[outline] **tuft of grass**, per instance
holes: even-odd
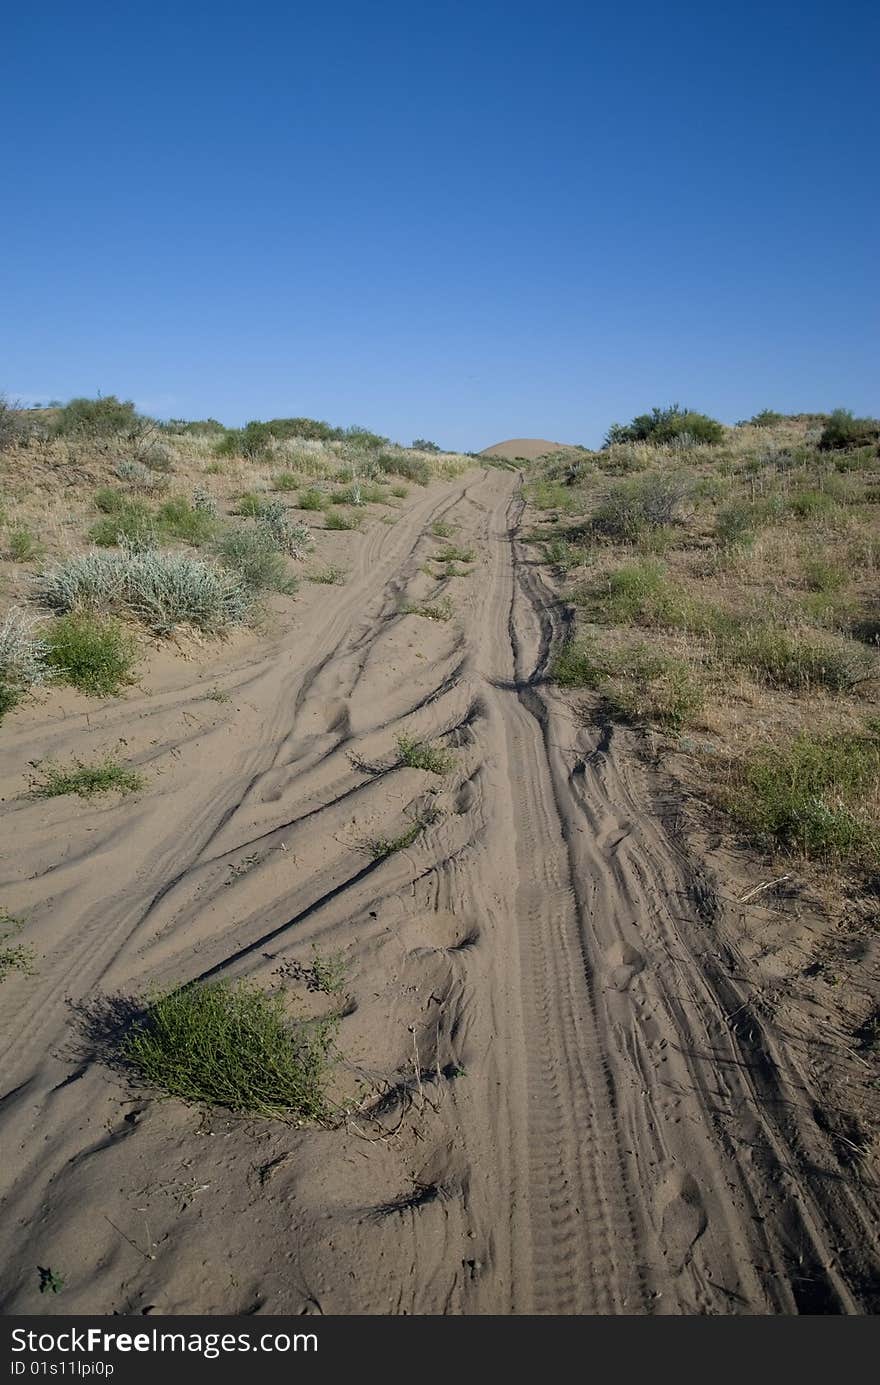
[[[4,981],[11,973],[16,972],[26,976],[34,974],[35,953],[32,947],[15,941],[23,927],[22,921],[13,917],[4,909],[0,909],[0,982]]]
[[[831,594],[839,591],[848,582],[848,574],[840,564],[821,557],[806,557],[803,562],[803,571],[808,588],[815,593]]]
[[[209,691],[206,695],[207,699],[220,703],[229,703],[231,700],[231,695],[225,690],[217,686]]]
[[[434,537],[441,538],[449,538],[455,533],[455,527],[447,522],[443,521],[435,521],[431,526],[431,532]]]
[[[343,569],[333,565],[329,566],[306,575],[309,580],[316,583],[335,585],[344,585],[346,573]]]
[[[209,542],[213,537],[217,528],[217,521],[214,515],[204,508],[198,508],[183,497],[173,497],[164,502],[158,512],[158,523],[161,530],[166,536],[197,547]]]
[[[295,584],[289,574],[284,558],[278,551],[271,534],[261,527],[254,528],[230,528],[221,535],[216,545],[216,554],[222,566],[234,573],[248,591],[259,594],[272,590],[290,594],[295,590]]]
[[[286,1013],[283,995],[267,991],[252,983],[219,981],[157,993],[150,998],[144,1018],[136,1023],[123,1042],[123,1058],[142,1083],[183,1101],[225,1108],[237,1113],[302,1122],[326,1119],[329,1114],[328,1089],[336,1024],[333,1020],[297,1024]]]
[[[324,528],[331,530],[345,531],[356,530],[359,526],[362,518],[358,515],[345,515],[332,511],[326,514]]]
[[[124,540],[143,547],[153,545],[156,536],[155,523],[151,510],[143,501],[130,499],[106,488],[95,497],[104,501],[104,517],[91,526],[89,533],[90,540],[99,547],[114,547]]]
[[[601,647],[594,638],[582,637],[565,644],[551,667],[550,675],[561,687],[588,688],[599,692],[611,714],[631,720],[645,720],[672,730],[679,730],[694,719],[703,706],[704,692],[689,666],[681,660],[642,645],[631,645],[612,651]]]
[[[6,550],[11,560],[23,563],[34,561],[40,557],[44,551],[43,545],[39,542],[26,525],[21,524],[11,527],[8,531],[6,541]]]
[[[670,527],[680,521],[683,504],[691,493],[692,483],[688,477],[681,474],[655,471],[641,474],[620,481],[602,497],[592,516],[591,523],[594,531],[616,541],[632,542],[641,536],[646,529]]]
[[[445,564],[452,563],[472,563],[477,556],[473,549],[460,547],[450,544],[432,555],[434,561]]]
[[[835,693],[848,692],[876,673],[876,660],[869,651],[844,641],[834,642],[803,635],[777,626],[732,622],[719,633],[718,647],[722,660],[732,666],[744,669],[750,676],[767,687],[802,692],[815,688],[824,688]]]
[[[437,821],[441,814],[438,808],[431,806],[416,813],[411,820],[409,827],[396,837],[392,838],[379,837],[366,840],[363,844],[363,849],[375,860],[381,860],[401,850],[406,849],[414,844],[430,825]]]
[[[146,780],[142,774],[109,758],[90,766],[81,760],[74,760],[66,767],[50,762],[44,762],[38,767],[43,777],[33,776],[30,790],[35,798],[46,798],[72,794],[87,798],[97,794],[114,791],[126,794],[138,791],[144,787]]]
[[[878,797],[880,793],[880,739],[875,735],[842,735],[827,739],[803,734],[786,745],[768,745],[738,767],[738,783],[724,795],[724,804],[740,823],[761,839],[810,857],[833,859],[870,867],[880,861],[880,831],[877,824]]]
[[[671,579],[663,565],[650,559],[620,566],[578,599],[578,604],[589,605],[594,618],[608,624],[637,624],[660,629],[685,629],[702,633],[712,628],[716,619],[715,609],[695,600],[678,584]]]
[[[390,489],[390,493],[394,498],[401,499],[405,498],[408,494],[408,487],[401,485],[393,485]]]
[[[267,503],[266,497],[254,492],[246,492],[240,496],[235,507],[234,513],[242,517],[257,518],[261,516]]]
[[[56,673],[58,679],[90,695],[108,697],[117,694],[123,685],[131,682],[137,649],[135,641],[117,622],[88,615],[72,613],[58,618],[46,633],[47,663]]]
[[[428,602],[418,603],[404,602],[400,608],[400,614],[405,615],[417,615],[424,618],[436,621],[449,621],[453,615],[453,607],[451,601],[448,597],[436,602]]]
[[[441,776],[446,774],[454,767],[455,757],[448,751],[424,741],[403,734],[398,737],[396,742],[400,765],[432,773]]]
[[[273,475],[271,482],[274,491],[289,492],[298,490],[301,484],[301,479],[298,474],[290,472],[283,472]]]
[[[430,482],[432,475],[431,464],[424,458],[417,457],[404,453],[396,454],[380,453],[377,459],[377,465],[379,470],[385,473],[395,474],[418,485],[426,485]]]
[[[326,499],[323,493],[313,487],[300,492],[297,502],[298,508],[308,511],[318,512],[325,508]]]
[[[555,536],[543,541],[543,545],[546,561],[558,569],[561,573],[566,573],[579,566],[590,563],[592,555],[589,549],[578,545],[560,536]]]

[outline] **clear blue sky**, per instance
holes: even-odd
[[[471,449],[514,435],[598,443],[610,422],[675,399],[732,421],[767,405],[787,412],[846,405],[861,413],[878,413],[878,194],[880,10],[867,0],[600,4],[479,0],[381,0],[321,4],[168,0],[139,4],[66,2],[17,6],[3,20],[0,390],[31,401],[115,391],[159,416],[215,416],[230,424],[261,416],[305,414]]]

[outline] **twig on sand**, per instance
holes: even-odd
[[[747,902],[763,891],[768,889],[785,881],[790,878],[790,874],[786,874],[779,877],[761,884],[738,898],[738,903],[743,903]]]

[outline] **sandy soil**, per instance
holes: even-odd
[[[629,733],[587,723],[543,678],[549,650],[561,633],[560,608],[518,538],[519,477],[484,469],[411,495],[395,523],[325,538],[346,545],[347,585],[306,587],[277,637],[229,645],[208,667],[168,660],[148,691],[96,707],[77,699],[52,717],[20,714],[2,756],[3,904],[27,917],[40,957],[35,978],[10,977],[3,986],[1,1292],[5,1313],[856,1313],[877,1310],[877,1193],[821,1119],[804,1052],[749,1004],[761,958],[739,944],[738,917],[656,808],[657,788]],[[202,1112],[135,1092],[104,1058],[103,1000],[201,976],[247,976],[288,986],[303,1008],[320,1002],[297,979],[314,946],[346,955],[349,997],[341,1027],[342,1088],[369,1092],[361,1114],[338,1129],[303,1130]],[[118,748],[150,776],[146,792],[114,803],[26,798],[26,762]],[[440,739],[456,753],[456,771],[443,779],[391,764],[400,731]],[[473,573],[440,581],[424,571],[441,518],[479,553]],[[360,847],[365,837],[398,833],[430,792],[443,815],[412,847],[375,863]],[[400,613],[400,603],[448,595],[454,606],[449,622]],[[64,1277],[62,1294],[40,1296],[37,1265]]]

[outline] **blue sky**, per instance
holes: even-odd
[[[94,3],[18,6],[4,21],[2,266],[0,390],[31,401],[115,391],[160,416],[215,417],[234,425],[252,417],[304,414],[474,450],[511,435],[598,443],[610,422],[674,399],[732,421],[766,406],[789,411],[846,407],[878,413],[878,101],[880,12],[874,3],[589,3],[386,0],[375,3]]]

